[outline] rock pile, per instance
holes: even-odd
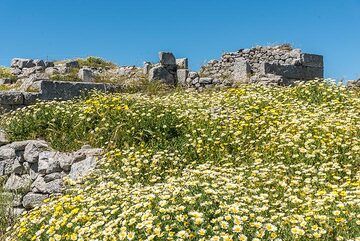
[[[148,63],[145,63],[144,70],[145,74],[147,74],[150,81],[160,81],[167,84],[173,85],[177,84],[177,65],[176,60],[173,54],[168,52],[160,52],[159,55],[159,59],[160,59],[159,63],[153,65]],[[148,68],[149,69],[148,74],[147,72]]]
[[[3,195],[12,195],[14,214],[16,215],[21,214],[23,211],[31,209],[41,204],[43,200],[47,198],[51,195],[58,195],[63,191],[64,187],[63,178],[68,177],[74,180],[81,178],[95,168],[96,164],[96,159],[101,153],[102,149],[95,149],[85,146],[81,149],[72,153],[65,153],[52,150],[46,142],[39,140],[29,140],[25,141],[14,142],[0,147],[0,176],[6,176],[6,181],[3,188],[8,192]]]

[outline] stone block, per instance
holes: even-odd
[[[323,68],[319,67],[300,66],[290,65],[281,65],[277,64],[263,63],[260,68],[260,73],[263,74],[271,74],[283,76],[283,77],[291,79],[305,80],[309,80],[319,78],[323,78]]]
[[[42,97],[41,96],[40,93],[24,92],[23,91],[24,101],[24,105],[28,105],[33,104],[38,100]]]
[[[235,82],[248,83],[250,78],[251,72],[251,67],[247,61],[243,59],[238,59],[240,60],[236,60],[234,64],[233,79]]]
[[[88,68],[83,68],[79,70],[78,75],[79,79],[80,79],[85,82],[93,82],[94,80],[94,75],[92,70]]]
[[[188,69],[188,59],[186,58],[178,58],[180,59],[176,59],[176,64],[178,69]]]
[[[159,52],[159,54],[160,64],[164,66],[176,66],[176,60],[173,54],[174,53],[168,52]]]
[[[149,72],[149,80],[152,81],[160,81],[164,83],[172,85],[176,84],[176,76],[175,76],[168,71],[165,67],[161,66],[158,66],[151,68]]]
[[[304,53],[305,54],[301,54],[301,61],[302,65],[311,67],[315,67],[322,68],[323,66],[323,56],[321,55],[310,54]]]
[[[106,91],[106,85],[101,83],[89,83],[81,82],[59,81],[53,81],[43,80],[40,85],[41,91],[41,100],[51,100],[56,99],[69,100],[79,96],[83,95],[92,90]]]
[[[0,105],[22,105],[24,102],[24,98],[22,93],[21,92],[7,91],[3,91],[5,92],[0,92]]]
[[[27,193],[23,198],[22,202],[23,206],[27,209],[31,209],[42,204],[43,200],[44,200],[49,197],[47,194],[43,194],[33,193],[29,192],[31,193]]]
[[[84,177],[84,176],[89,174],[91,171],[95,169],[96,165],[96,157],[95,157],[90,156],[85,159],[81,161],[74,163],[71,167],[70,174],[69,172],[69,177],[74,180]]]
[[[177,69],[177,75],[178,83],[181,85],[185,85],[187,77],[188,77],[189,71],[188,69]]]

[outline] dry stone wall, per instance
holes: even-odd
[[[33,208],[41,204],[43,200],[47,198],[51,195],[60,195],[64,190],[64,178],[67,177],[73,180],[77,180],[82,177],[90,173],[96,166],[97,159],[103,150],[85,146],[81,149],[75,152],[69,153],[65,153],[52,150],[46,141],[36,140],[29,140],[27,141],[20,141],[11,143],[0,147],[0,176],[6,179],[3,189],[7,192],[0,194],[8,196],[12,201],[14,215],[18,215],[25,211]]]
[[[244,49],[234,52],[224,53],[220,60],[212,60],[202,67],[199,73],[200,76],[215,79],[220,83],[227,85],[231,85],[237,82],[244,83],[259,83],[266,84],[287,85],[292,84],[296,81],[304,81],[319,78],[323,78],[323,57],[320,55],[302,53],[300,49],[294,49],[288,45],[280,45],[278,46],[259,46],[249,49]]]

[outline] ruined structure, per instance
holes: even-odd
[[[10,69],[14,79],[0,79],[0,84],[7,86],[15,86],[11,92],[0,92],[0,107],[6,111],[16,109],[34,103],[37,99],[44,100],[60,99],[65,100],[78,96],[87,91],[94,89],[108,92],[121,90],[127,82],[135,82],[144,80],[153,81],[159,81],[171,85],[178,85],[188,88],[199,90],[213,87],[236,86],[243,83],[255,83],[267,85],[291,85],[298,81],[306,81],[323,77],[324,68],[322,55],[302,53],[300,49],[294,49],[288,45],[280,45],[276,46],[259,46],[249,49],[244,49],[234,52],[224,53],[220,60],[212,60],[202,67],[199,72],[191,71],[188,66],[188,58],[176,58],[171,52],[159,52],[159,63],[145,62],[144,67],[128,66],[119,66],[91,56],[93,63],[87,59],[69,60],[53,62],[49,61],[17,58],[12,60]],[[93,66],[86,66],[89,62]]]
[[[3,188],[6,192],[0,195],[8,195],[10,200],[12,200],[13,212],[16,216],[27,210],[31,209],[41,204],[43,200],[47,198],[51,195],[60,195],[64,190],[64,176],[75,181],[86,175],[96,167],[98,157],[103,150],[86,146],[75,152],[69,153],[65,153],[52,150],[45,141],[37,140],[30,140],[28,141],[20,141],[7,144],[0,147],[0,176],[5,177],[6,181]]]
[[[231,85],[235,83],[256,83],[276,85],[290,85],[297,81],[305,81],[319,78],[323,78],[324,67],[323,62],[323,57],[320,55],[302,53],[300,49],[294,49],[288,45],[281,45],[277,46],[267,46],[265,47],[259,46],[249,49],[244,49],[234,52],[224,53],[220,60],[212,60],[202,67],[199,73],[200,76],[213,78],[226,85]]]

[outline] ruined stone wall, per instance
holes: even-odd
[[[295,65],[300,63],[301,53],[301,49],[294,49],[287,45],[282,45],[278,46],[259,46],[249,49],[242,49],[238,51],[234,52],[228,52],[223,54],[220,60],[213,60],[209,61],[206,65],[202,66],[200,72],[199,72],[202,77],[212,77],[221,80],[227,80],[233,78],[234,72],[234,66],[236,61],[240,59],[248,60],[247,61],[250,67],[252,73],[256,73],[260,71],[261,63],[265,62],[273,64],[282,64]]]
[[[212,60],[202,67],[199,73],[200,77],[206,77],[216,79],[219,84],[231,85],[236,82],[247,83],[255,83],[281,85],[287,85],[292,84],[297,81],[304,81],[319,78],[323,78],[323,56],[304,53],[299,49],[294,49],[288,45],[281,45],[277,46],[259,46],[249,49],[244,49],[234,52],[224,53],[220,60]]]
[[[27,141],[21,141],[10,143],[0,147],[0,176],[6,179],[3,189],[6,191],[0,195],[6,195],[12,202],[12,213],[16,216],[27,210],[31,209],[41,204],[43,200],[47,198],[51,195],[58,195],[62,193],[65,187],[63,178],[67,177],[72,180],[76,180],[86,175],[96,167],[96,161],[102,150],[100,149],[85,147],[75,152],[69,153],[65,153],[52,150],[48,144],[44,141],[38,140],[29,140]]]

